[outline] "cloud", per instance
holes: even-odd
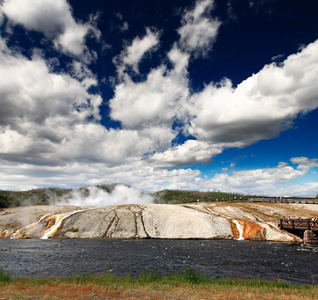
[[[198,163],[210,163],[212,159],[212,156],[222,153],[222,148],[219,146],[214,147],[214,146],[204,142],[200,142],[195,140],[187,140],[184,144],[173,147],[164,152],[156,153],[152,156],[148,160],[151,165],[158,167],[175,168],[182,167],[186,165],[192,165]]]
[[[308,182],[301,185],[289,185],[286,187],[278,188],[275,190],[271,191],[271,195],[275,196],[277,195],[281,196],[294,197],[307,197],[312,198],[316,197],[318,188],[318,182]]]
[[[205,56],[212,48],[214,42],[215,42],[218,31],[221,24],[218,20],[210,18],[209,14],[213,7],[214,1],[212,0],[198,0],[195,6],[192,10],[188,10],[183,16],[182,21],[182,26],[177,30],[180,35],[180,39],[178,45],[183,51],[192,53],[196,57],[201,56]]]
[[[162,147],[165,148],[169,147],[169,133],[166,129],[153,127],[151,130],[144,129],[139,131],[135,130],[127,130],[123,129],[119,130],[109,128],[109,130],[98,124],[86,123],[88,124],[78,124],[71,129],[64,140],[60,144],[56,145],[55,155],[64,161],[89,163],[88,162],[104,163],[105,165],[110,167],[118,165],[123,165],[127,163],[132,163],[141,159],[145,153],[157,151]],[[94,147],[87,147],[87,145],[94,145]]]
[[[156,127],[161,126],[171,128],[174,121],[178,118],[183,118],[186,114],[188,94],[188,78],[186,77],[187,55],[181,52],[176,49],[172,49],[168,54],[174,64],[174,69],[169,71],[164,65],[150,71],[145,81],[141,82],[135,82],[127,74],[123,79],[116,87],[114,97],[110,100],[109,105],[111,109],[110,115],[112,119],[120,121],[123,127],[132,129]]]
[[[159,43],[158,33],[154,33],[147,28],[147,34],[143,39],[136,38],[131,45],[127,47],[115,61],[118,67],[119,82],[115,88],[114,96],[109,103],[111,118],[120,122],[123,128],[137,130],[159,126],[172,134],[167,135],[167,140],[171,142],[178,132],[170,130],[177,121],[185,127],[177,130],[186,130],[191,108],[189,103],[190,95],[188,84],[188,73],[187,69],[190,56],[183,48],[189,49],[194,53],[204,53],[209,50],[218,30],[219,23],[204,16],[212,9],[213,3],[209,1],[198,1],[194,9],[186,12],[183,18],[183,26],[179,29],[180,40],[172,46],[171,50],[166,54],[173,66],[169,69],[164,63],[151,70],[144,81],[135,82],[132,76],[123,73],[126,66],[130,64],[137,73],[138,64],[144,53]],[[161,152],[150,156],[149,161],[152,165],[161,166],[178,167],[199,162],[208,163],[213,155],[220,153],[222,146],[190,141],[175,148],[161,147]],[[190,35],[197,36],[205,41],[202,45],[197,41],[188,39]],[[187,152],[187,155],[182,158],[177,158],[178,154]],[[201,30],[205,32],[205,36],[201,35]]]
[[[68,74],[62,73],[52,73],[49,68],[46,61],[42,57],[35,55],[29,60],[18,54],[11,52],[6,46],[4,41],[0,39],[1,40],[0,59],[0,71],[2,79],[0,83],[0,90],[2,107],[0,119],[0,124],[8,126],[23,133],[30,126],[27,123],[31,122],[35,125],[43,125],[50,120],[52,116],[60,118],[58,122],[70,125],[84,120],[88,117],[92,116],[96,119],[100,119],[98,108],[100,104],[101,100],[100,96],[87,93],[88,88],[97,84],[96,79],[92,73],[87,72],[85,76],[80,80],[76,80]]]
[[[277,167],[234,172],[231,174],[225,169],[223,173],[217,174],[211,179],[198,177],[201,175],[200,170],[184,169],[169,170],[150,166],[144,162],[137,161],[128,164],[124,164],[108,167],[101,163],[70,162],[64,166],[45,166],[6,161],[0,160],[1,165],[0,176],[0,184],[2,189],[15,190],[26,190],[38,187],[43,187],[48,186],[48,181],[51,186],[70,187],[89,185],[96,185],[106,183],[123,182],[127,183],[137,189],[144,191],[153,192],[161,190],[165,188],[170,189],[177,189],[211,191],[211,190],[229,192],[239,192],[251,195],[288,196],[315,197],[317,193],[317,182],[309,182],[301,185],[296,183],[296,180],[302,178],[306,175],[306,172],[290,166],[286,163],[280,163]],[[92,197],[98,195],[93,193]],[[101,200],[102,196],[97,198]]]
[[[114,61],[118,67],[118,72],[121,76],[127,66],[131,66],[136,73],[139,73],[138,69],[138,65],[141,59],[144,57],[145,53],[149,51],[156,46],[159,42],[159,33],[153,31],[149,28],[146,28],[146,35],[142,38],[137,37],[133,40],[132,44],[126,47],[121,53]]]
[[[259,72],[253,75],[234,88],[230,80],[226,79],[218,85],[211,83],[205,87],[202,92],[192,95],[193,115],[189,129],[189,133],[193,135],[199,140],[215,143],[227,143],[231,148],[233,145],[241,147],[252,144],[260,140],[273,138],[278,136],[280,132],[290,127],[293,119],[300,113],[309,111],[318,107],[318,88],[315,82],[318,75],[318,39],[298,53],[291,55],[283,62],[282,66],[278,66],[274,63],[266,66]]]
[[[179,121],[182,125],[180,130],[186,131],[198,139],[196,147],[189,147],[191,141],[173,148],[165,149],[149,157],[149,162],[157,166],[180,167],[194,163],[211,161],[212,156],[221,153],[220,149],[250,145],[260,140],[274,138],[292,125],[292,121],[299,113],[308,111],[317,107],[317,89],[314,83],[317,73],[317,41],[300,52],[287,58],[282,65],[278,67],[275,63],[266,66],[258,73],[253,75],[234,88],[230,80],[225,78],[220,84],[211,83],[206,86],[202,92],[191,94],[189,89],[188,66],[190,56],[178,47],[178,43],[174,44],[167,56],[173,64],[173,68],[169,69],[163,64],[150,71],[145,81],[134,82],[133,78],[126,74],[115,88],[115,93],[109,104],[111,111],[110,116],[115,120],[120,121],[124,128],[137,130],[161,125],[167,130],[172,127],[175,121]],[[185,13],[184,20],[199,20],[203,12],[204,7],[212,8],[212,1],[198,1],[194,9]],[[204,151],[204,155],[195,155],[191,149],[195,149],[200,153]],[[305,80],[299,82],[298,77],[306,74]],[[176,157],[182,153],[188,153],[181,158]],[[308,97],[308,101],[304,101],[304,97]],[[171,141],[174,136],[170,135]]]
[[[13,24],[21,24],[28,30],[32,30],[42,32],[48,39],[52,40],[56,48],[61,50],[65,53],[78,57],[87,62],[91,61],[93,59],[93,55],[85,45],[85,38],[89,35],[93,36],[98,39],[100,38],[100,32],[96,27],[94,23],[94,17],[92,16],[89,22],[83,24],[75,21],[72,15],[71,7],[66,0],[27,0],[4,0],[1,7],[1,11],[6,15]]]
[[[210,16],[213,8],[213,0],[198,0],[193,8],[185,10],[178,33],[179,37],[147,74],[138,74],[140,64],[150,52],[160,50],[160,38],[165,34],[159,29],[145,27],[145,35],[136,37],[120,52],[115,54],[115,82],[112,99],[102,99],[101,95],[95,92],[99,86],[98,78],[89,68],[86,63],[93,61],[94,53],[85,46],[86,38],[91,35],[98,39],[100,35],[93,15],[86,24],[74,19],[71,8],[66,0],[5,0],[0,3],[0,24],[2,15],[9,20],[6,26],[21,24],[28,30],[40,31],[52,42],[57,50],[70,55],[68,66],[61,70],[58,56],[47,61],[38,49],[28,58],[8,48],[4,39],[0,38],[0,187],[10,189],[18,187],[90,185],[117,182],[128,183],[143,190],[154,191],[164,188],[235,190],[262,193],[283,190],[282,184],[288,184],[307,174],[309,170],[317,166],[317,159],[297,157],[291,159],[292,163],[298,164],[297,169],[282,162],[277,167],[229,173],[230,168],[210,179],[201,179],[201,171],[183,168],[192,164],[209,163],[226,148],[250,145],[260,140],[273,138],[292,125],[294,117],[318,107],[318,90],[316,82],[318,75],[318,41],[302,48],[300,52],[290,56],[279,65],[272,63],[234,87],[228,78],[218,83],[211,82],[198,92],[192,92],[188,67],[191,57],[195,59],[208,54],[216,39],[221,23]],[[101,115],[100,107],[103,102],[109,105],[109,120]],[[117,121],[121,124],[116,128],[102,126],[102,121]],[[192,135],[191,139],[175,146],[176,137],[182,135],[186,138]],[[308,184],[307,193],[314,184]]]
[[[6,46],[4,41],[0,38],[0,75],[2,79],[0,83],[0,99],[2,108],[0,114],[0,124],[23,135],[35,129],[38,130],[40,125],[43,130],[51,131],[53,140],[60,139],[56,126],[61,127],[65,126],[70,127],[76,123],[81,122],[90,117],[100,120],[99,107],[101,101],[101,96],[86,92],[90,87],[96,85],[97,81],[94,75],[86,70],[86,74],[82,76],[81,80],[76,79],[65,73],[52,73],[47,63],[41,56],[35,55],[30,60],[18,54],[11,52]]]
[[[201,190],[214,190],[234,192],[239,192],[252,195],[252,194],[274,196],[284,196],[289,195],[296,196],[315,197],[312,187],[317,185],[317,183],[309,183],[300,190],[296,191],[297,185],[291,185],[292,182],[306,175],[311,168],[317,167],[317,159],[309,159],[305,157],[293,158],[290,161],[295,164],[299,164],[296,169],[284,162],[280,162],[277,167],[269,168],[245,170],[241,171],[234,171],[231,175],[226,167],[223,171],[223,173],[217,174],[211,179],[203,179],[199,178],[196,182],[198,187],[201,187]]]
[[[293,167],[289,166],[285,163],[280,163],[277,167],[273,168],[257,169],[253,170],[239,171],[234,171],[232,176],[226,173],[218,174],[211,181],[216,184],[223,184],[227,183],[228,186],[244,187],[248,187],[269,185],[288,182],[293,180],[299,177],[304,175],[304,171],[299,170],[295,170]]]
[[[280,54],[275,56],[274,56],[270,59],[273,61],[280,62],[285,56],[285,54]]]
[[[50,166],[30,163],[2,160],[0,159],[1,166],[0,173],[0,185],[2,189],[13,190],[22,190],[45,186],[74,187],[92,185],[97,185],[107,183],[125,183],[130,185],[143,191],[149,191],[153,192],[161,190],[165,187],[169,188],[173,185],[181,185],[186,184],[190,187],[195,178],[200,175],[200,170],[184,169],[172,170],[160,169],[150,166],[143,161],[138,160],[127,163],[117,164],[114,166],[108,166],[101,162],[85,162],[81,161],[69,162],[54,166]]]
[[[302,170],[306,172],[313,168],[318,167],[318,159],[309,159],[306,157],[294,157],[296,158],[292,158],[291,161],[294,164],[298,164],[298,165],[297,169]]]
[[[53,73],[50,69],[46,60],[39,56],[35,55],[30,60],[18,54],[11,52],[6,46],[4,41],[0,38],[0,75],[3,79],[0,83],[0,103],[2,108],[0,112],[0,158],[10,161],[18,161],[22,163],[51,166],[55,166],[77,161],[81,163],[92,162],[102,162],[110,166],[122,164],[141,159],[145,153],[150,153],[167,149],[175,135],[174,131],[169,127],[153,124],[151,128],[127,129],[107,129],[99,123],[100,117],[99,107],[102,101],[101,95],[88,93],[88,89],[97,84],[95,76],[81,62],[74,62],[69,74],[61,73]],[[86,145],[95,145],[90,148]]]

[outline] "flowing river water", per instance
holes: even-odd
[[[318,248],[307,247],[297,244],[232,240],[159,240],[155,239],[137,240],[83,239],[51,239],[47,240],[35,239],[26,240],[0,239],[0,268],[9,273],[14,277],[34,277],[63,276],[79,274],[97,274],[106,273],[112,270],[112,274],[119,276],[129,275],[135,276],[145,271],[155,270],[161,273],[172,271],[182,272],[187,268],[192,268],[201,273],[205,273],[212,278],[255,278],[287,281],[292,283],[301,284],[305,283],[310,284],[318,282]]]

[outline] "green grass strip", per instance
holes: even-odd
[[[240,279],[226,278],[214,279],[210,278],[205,274],[200,274],[195,270],[190,268],[185,270],[183,273],[171,272],[165,275],[154,270],[142,273],[135,278],[129,276],[121,277],[115,276],[110,273],[112,269],[105,274],[97,275],[84,274],[67,277],[32,278],[17,278],[13,279],[10,274],[0,269],[0,284],[9,282],[22,283],[31,286],[49,285],[70,284],[76,284],[80,285],[91,284],[96,284],[104,286],[123,286],[127,285],[131,286],[146,285],[158,286],[163,285],[171,286],[184,285],[203,285],[208,286],[231,287],[259,288],[268,290],[273,289],[279,290],[280,289],[288,290],[288,289],[300,291],[310,291],[317,295],[318,295],[318,286],[314,282],[311,284],[296,285],[282,280],[273,281],[269,280],[253,279]]]

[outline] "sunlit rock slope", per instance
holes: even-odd
[[[289,242],[301,241],[298,237],[277,229],[274,225],[273,221],[283,216],[300,217],[309,217],[317,214],[318,208],[314,205],[263,203],[197,203],[199,204],[178,205],[156,204],[110,206],[100,208],[61,206],[35,206],[11,208],[0,210],[0,238],[137,238],[180,239],[238,239],[261,240]]]

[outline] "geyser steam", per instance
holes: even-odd
[[[78,189],[71,192],[71,198],[65,199],[58,203],[60,205],[87,206],[96,206],[100,207],[105,206],[127,204],[149,204],[153,203],[153,197],[149,195],[143,194],[138,190],[132,187],[121,184],[115,186],[113,190],[109,193],[103,189],[94,186],[86,187],[84,191],[82,189]]]

